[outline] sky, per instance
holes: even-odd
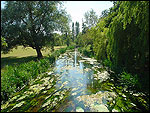
[[[113,6],[113,2],[107,1],[64,1],[64,8],[66,8],[67,13],[70,14],[72,21],[73,22],[77,22],[75,21],[79,22],[80,26],[80,30],[81,30],[82,24],[82,18],[84,18],[84,13],[88,11],[92,8],[96,13],[98,16],[98,17],[100,16],[102,11],[106,9],[108,9]],[[5,7],[4,6],[4,1],[1,1],[1,8]],[[70,28],[72,24],[73,23],[70,23]]]
[[[4,8],[4,1],[1,1],[1,8]]]
[[[80,30],[82,26],[82,18],[84,18],[84,13],[88,11],[92,8],[96,13],[97,16],[98,14],[98,18],[100,16],[102,11],[106,9],[108,9],[113,6],[113,2],[107,1],[65,1],[64,3],[64,7],[65,7],[67,12],[69,13],[67,14],[70,14],[72,21],[73,22],[74,22],[78,21],[80,24]]]

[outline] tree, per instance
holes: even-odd
[[[75,25],[75,33],[76,39],[80,31],[79,24],[79,22],[76,22]]]
[[[18,45],[22,45],[25,47],[29,46],[36,50],[37,54],[37,57],[40,58],[42,57],[41,49],[45,46],[49,46],[51,41],[52,45],[54,41],[53,31],[59,31],[64,32],[63,29],[68,26],[69,18],[69,16],[67,15],[65,10],[61,8],[61,6],[62,2],[58,1],[7,1],[6,3],[6,7],[3,9],[1,9],[1,18],[2,16],[1,22],[1,26],[2,36],[6,38],[6,41],[8,45],[7,50],[8,51]]]
[[[86,25],[89,29],[97,24],[98,20],[98,16],[96,15],[96,11],[95,13],[93,9],[92,9],[89,11],[85,12],[84,16],[85,22]]]
[[[72,24],[72,38],[74,42],[75,33],[74,24],[74,23],[73,21]]]
[[[103,17],[107,17],[109,12],[108,11],[107,9],[103,11],[102,12],[100,17],[102,18]]]
[[[66,42],[67,48],[70,44],[70,42],[67,31],[65,34],[66,40]]]
[[[85,23],[85,21],[84,23],[82,18],[82,34],[85,34],[88,29],[88,28]]]
[[[5,50],[5,49],[8,45],[7,46],[6,39],[3,37],[1,37],[1,51]]]

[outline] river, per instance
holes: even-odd
[[[91,111],[90,109],[90,105],[89,107],[85,107],[84,104],[79,101],[78,97],[80,97],[83,95],[90,95],[94,93],[94,91],[95,91],[93,86],[98,84],[94,84],[94,70],[92,69],[96,69],[93,67],[100,67],[100,63],[96,62],[96,60],[90,58],[84,57],[75,49],[75,51],[73,52],[68,52],[60,56],[57,60],[55,66],[55,74],[57,74],[61,75],[61,77],[59,81],[57,82],[56,86],[59,90],[59,87],[61,87],[62,83],[66,83],[65,86],[65,88],[67,88],[71,89],[70,94],[60,107],[55,111],[62,112],[62,111],[69,112],[75,112],[79,110],[80,111]],[[107,101],[104,99],[103,97],[103,101]],[[103,93],[105,92],[103,91],[102,91]],[[101,104],[99,103],[98,103],[99,105]],[[82,105],[82,109],[81,107]]]
[[[16,92],[12,98],[3,105],[1,105],[1,110],[4,112],[15,112],[19,111],[22,112],[26,111],[27,112],[108,112],[129,111],[140,111],[134,102],[137,97],[135,96],[139,95],[141,102],[141,94],[130,95],[130,92],[124,90],[121,86],[116,88],[113,83],[114,81],[110,78],[110,74],[103,68],[101,64],[96,61],[95,59],[84,57],[75,49],[75,51],[68,51],[61,55],[57,58],[51,71],[39,76],[34,80],[29,82],[31,83],[19,92]]]
[[[63,55],[58,58],[55,65],[56,69],[55,73],[62,75],[60,81],[57,82],[57,86],[58,88],[60,87],[62,83],[67,82],[66,86],[64,87],[71,88],[70,96],[66,99],[69,99],[62,104],[65,106],[61,106],[61,107],[58,111],[66,110],[67,111],[75,111],[76,106],[79,106],[75,104],[77,100],[75,100],[77,96],[86,95],[86,94],[90,94],[92,93],[89,88],[88,90],[89,85],[91,85],[91,81],[93,77],[93,70],[91,69],[92,65],[82,62],[81,58],[80,53],[75,50],[75,52],[70,52]],[[74,110],[73,108],[74,106]]]

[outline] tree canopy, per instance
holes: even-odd
[[[54,41],[53,36],[54,31],[58,31],[65,32],[69,27],[69,15],[67,15],[66,11],[61,7],[62,3],[63,2],[57,1],[7,1],[4,9],[1,9],[1,26],[2,36],[5,37],[8,47],[4,49],[4,51],[8,51],[14,47],[18,45],[22,45],[25,47],[29,46],[36,50],[37,51],[37,55],[39,58],[43,56],[40,50],[45,46],[49,45],[50,42]]]
[[[78,45],[83,47],[84,51],[89,51],[89,46],[90,48],[90,52],[91,54],[93,50],[94,53],[94,58],[95,56],[97,60],[101,62],[108,61],[107,63],[110,63],[111,69],[119,73],[119,72],[126,71],[133,74],[138,74],[140,78],[144,77],[146,79],[140,79],[143,80],[148,80],[149,76],[149,1],[114,1],[114,6],[107,10],[102,11],[102,13],[96,25],[88,28],[88,30],[85,29],[90,21],[86,21],[82,23],[82,35],[80,34],[78,38]],[[86,16],[85,16],[87,20],[90,18],[90,14],[86,12]],[[146,85],[149,82],[144,82],[142,83]],[[88,52],[84,52],[89,54],[89,53]]]
[[[85,21],[84,22],[88,28],[90,28],[96,25],[98,20],[98,16],[97,16],[95,11],[92,9],[90,10],[86,12],[85,11],[84,17]]]

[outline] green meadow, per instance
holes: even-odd
[[[23,64],[21,63],[32,61],[30,60],[35,60],[37,56],[36,50],[35,50],[30,47],[23,48],[23,46],[18,46],[17,48],[13,48],[12,51],[11,51],[7,54],[2,54],[1,52],[1,71],[2,73],[5,69],[5,66],[8,65]],[[51,54],[51,50],[49,49],[44,49],[46,50],[42,50],[42,53],[45,58],[48,54]],[[56,46],[55,45],[54,50],[59,50],[60,48],[64,48],[67,46]]]

